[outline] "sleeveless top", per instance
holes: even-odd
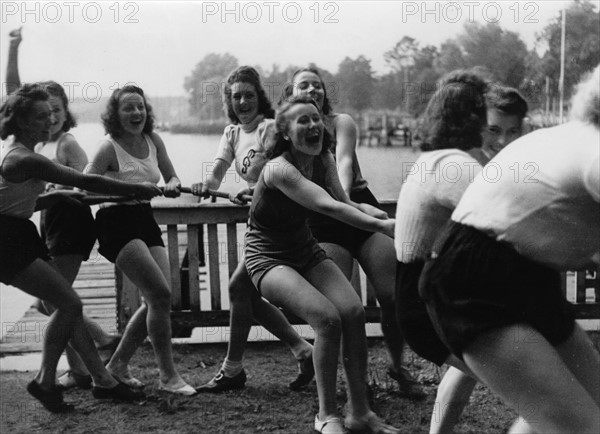
[[[358,160],[356,153],[354,149],[352,159],[352,168],[353,176],[352,183],[351,192],[356,192],[364,190],[368,186],[367,181],[363,178]],[[336,131],[333,124],[333,118],[329,115],[324,118],[328,120],[325,123],[327,130],[331,136],[331,150],[335,160],[337,143],[336,135]]]
[[[134,183],[149,182],[156,184],[160,181],[161,175],[158,164],[156,147],[149,136],[144,134],[145,141],[148,148],[148,156],[140,159],[135,157],[130,154],[115,141],[112,137],[108,136],[108,139],[112,144],[117,158],[119,169],[118,171],[110,170],[106,171],[104,175],[112,179],[122,181]],[[119,202],[119,205],[130,205],[151,202],[147,200],[132,199],[131,201]],[[115,203],[105,203],[100,205],[100,208],[117,205]]]
[[[3,142],[0,153],[0,214],[18,218],[29,219],[33,214],[38,196],[44,192],[45,188],[46,182],[37,178],[32,178],[20,183],[13,183],[5,179],[2,175],[1,169],[6,157],[11,151],[21,148],[29,151],[25,146],[18,142],[12,141],[11,143]]]
[[[270,188],[264,183],[264,171],[260,176],[253,195],[255,199],[251,203],[248,223],[251,228],[264,233],[272,240],[293,244],[312,238],[311,232],[307,223],[307,219],[311,211],[291,199],[278,189]],[[312,181],[323,188],[327,187],[325,183],[325,166],[322,157],[318,156],[314,159]]]

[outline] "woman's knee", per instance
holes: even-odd
[[[230,280],[229,289],[229,295],[230,301],[234,302],[243,300],[244,301],[252,299],[252,291],[255,291],[257,296],[258,294],[252,283],[248,278],[244,279],[243,277],[234,274]]]
[[[63,297],[62,296],[60,301],[56,303],[56,308],[62,312],[67,313],[71,316],[83,316],[83,305],[81,300],[78,295],[74,292],[72,292]]]
[[[322,337],[326,337],[329,339],[335,339],[339,340],[342,332],[342,319],[338,313],[334,311],[328,311],[318,315],[318,321],[312,324],[313,328],[314,328],[316,333]]]
[[[171,304],[171,294],[168,287],[162,287],[162,286],[153,289],[149,294],[145,295],[145,300],[148,307],[155,309],[170,310]]]

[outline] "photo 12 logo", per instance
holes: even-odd
[[[202,23],[218,22],[225,23],[273,23],[278,22],[297,23],[303,21],[318,23],[334,24],[339,22],[338,15],[340,8],[337,2],[269,2],[202,2]]]
[[[538,23],[537,15],[539,11],[539,5],[535,2],[503,2],[451,1],[445,2],[437,1],[433,2],[429,1],[414,2],[410,1],[402,1],[401,22],[406,23],[410,20],[418,20],[423,23],[429,22],[442,23],[457,23],[465,19],[471,23],[480,19],[489,23],[497,23],[504,17],[512,20],[516,23]]]
[[[116,23],[138,23],[139,4],[132,2],[77,2],[73,1],[63,2],[23,2],[2,1],[1,8],[2,24],[7,23],[10,17],[18,18],[22,24],[33,23],[56,23],[65,22],[72,23],[77,22],[96,23],[104,20]]]

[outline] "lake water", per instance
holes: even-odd
[[[357,152],[363,174],[375,196],[380,199],[397,199],[402,182],[406,175],[408,164],[415,161],[418,156],[418,151],[397,146],[392,147],[359,147]],[[187,186],[202,179],[205,172],[210,169],[219,144],[220,136],[216,135],[184,134],[172,134],[168,132],[159,132],[166,145],[170,157],[183,185]],[[91,160],[98,142],[104,136],[102,124],[88,123],[76,127],[72,132]],[[229,192],[237,192],[244,184],[231,167],[222,184],[221,190]]]

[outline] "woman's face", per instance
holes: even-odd
[[[54,96],[50,96],[48,102],[50,105],[54,119],[51,128],[50,135],[54,136],[62,131],[63,126],[66,120],[66,112],[64,106],[60,97]]]
[[[34,143],[44,142],[49,140],[50,136],[51,127],[54,121],[54,116],[53,116],[50,104],[46,101],[36,101],[33,105],[23,125],[22,124],[23,134],[28,136]]]
[[[311,104],[295,104],[288,112],[286,116],[288,129],[287,134],[292,143],[293,147],[298,151],[302,153],[315,156],[321,154],[324,130],[324,126],[319,112],[315,106]]]
[[[295,76],[293,80],[294,95],[301,96],[308,95],[316,102],[319,109],[322,109],[324,101],[325,93],[322,83],[318,75],[309,71],[303,71]]]
[[[521,121],[517,115],[504,113],[494,108],[487,109],[487,123],[482,132],[483,143],[481,149],[486,156],[491,159],[510,143],[520,137],[522,132]]]
[[[233,111],[236,116],[242,124],[247,124],[252,122],[258,114],[258,94],[253,84],[242,82],[235,82],[231,87],[231,100]]]
[[[143,97],[137,93],[124,93],[119,97],[118,112],[119,120],[123,129],[127,133],[137,135],[141,134],[145,126],[147,114]]]

